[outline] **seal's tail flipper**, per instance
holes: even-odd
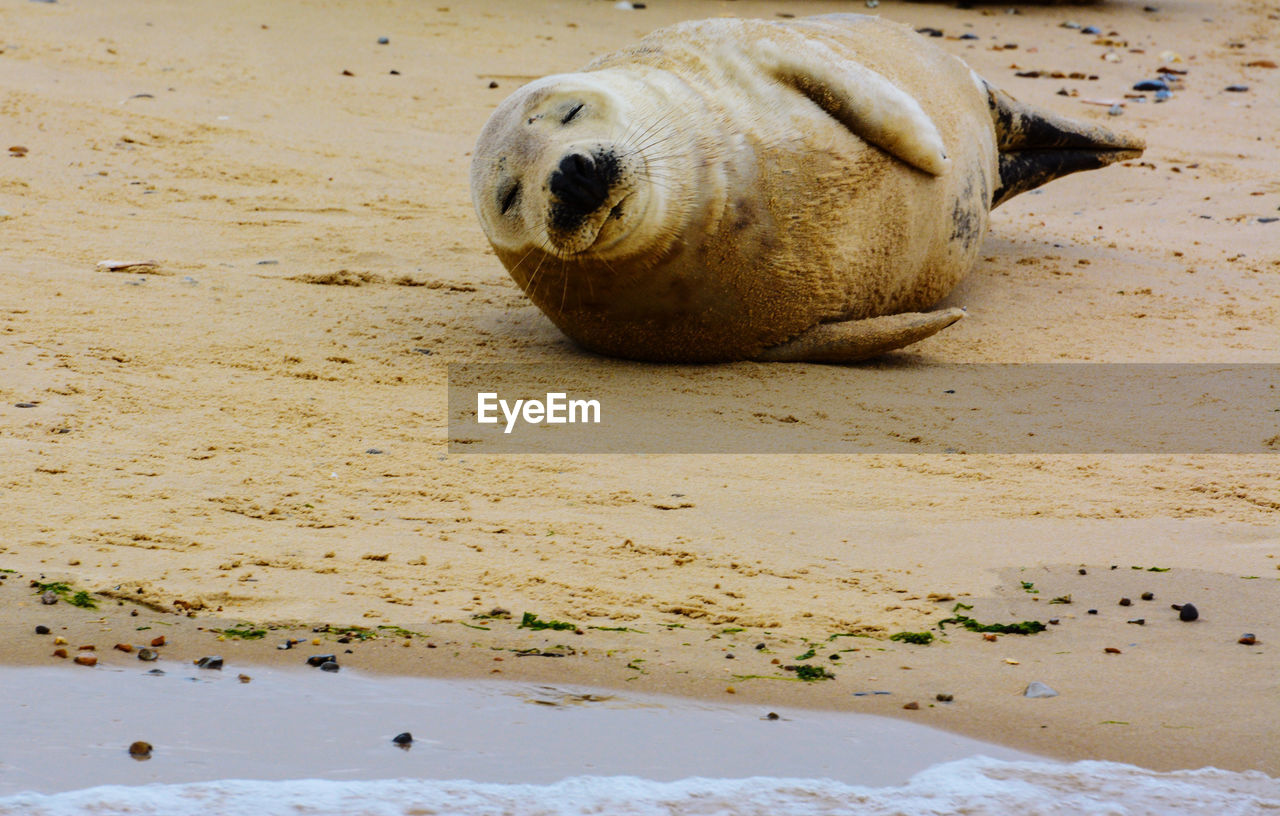
[[[1017,194],[1028,191],[1056,178],[1080,171],[1100,168],[1117,161],[1135,158],[1142,154],[1146,144],[1140,139],[1119,134],[1098,126],[1065,117],[1021,103],[1004,92],[984,83],[988,92],[990,110],[995,126],[999,159],[999,185],[993,195],[992,208]]]
[[[909,345],[932,335],[959,320],[965,313],[956,307],[927,313],[905,313],[834,323],[821,324],[803,333],[791,341],[766,349],[754,359],[764,362],[794,362],[851,363],[863,360]]]

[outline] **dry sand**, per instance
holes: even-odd
[[[476,456],[446,454],[445,392],[447,363],[557,361],[627,379],[634,369],[577,352],[520,294],[486,246],[468,201],[468,149],[490,110],[525,79],[570,69],[677,18],[861,10],[862,3],[660,2],[629,12],[601,0],[554,3],[271,2],[2,2],[0,72],[6,144],[28,148],[24,156],[0,155],[0,526],[4,652],[9,661],[47,663],[54,645],[30,629],[45,622],[76,646],[93,642],[106,665],[135,659],[108,647],[168,632],[167,659],[222,651],[230,661],[298,660],[274,648],[285,629],[255,643],[218,642],[209,630],[233,623],[404,627],[423,636],[356,643],[347,663],[401,672],[547,679],[893,714],[1059,757],[1116,759],[1157,767],[1280,768],[1279,476],[1270,455]],[[997,210],[984,260],[947,303],[968,307],[970,317],[899,358],[909,366],[943,362],[1276,362],[1280,345],[1280,234],[1277,168],[1280,84],[1280,3],[1245,0],[1090,5],[975,9],[884,0],[880,14],[947,32],[939,42],[1019,98],[1140,134],[1150,145],[1144,160],[1063,180]],[[960,601],[981,621],[1061,618],[1047,633],[992,641],[954,628],[928,647],[885,640],[890,633],[930,629]],[[705,369],[726,394],[761,405],[794,392],[810,367],[743,364]],[[1160,65],[1176,51],[1185,84],[1167,104],[1129,102],[1117,119],[1106,108]],[[39,602],[27,582],[56,579],[98,594],[107,615]],[[812,646],[836,679],[804,684],[782,670]],[[516,629],[522,612],[579,623],[584,634]],[[104,259],[157,261],[150,272],[97,270]],[[1027,69],[1095,74],[1096,80],[1015,77]],[[1169,602],[1195,601],[1203,619],[1183,625]],[[1048,701],[1019,696],[1031,679],[1062,692]],[[1059,26],[1070,18],[1101,28],[1101,38]],[[475,620],[497,606],[515,620]],[[707,426],[707,434],[734,434],[733,422]],[[893,428],[892,416],[868,416],[869,426]],[[504,649],[574,653],[550,659]]]

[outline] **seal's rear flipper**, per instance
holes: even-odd
[[[791,341],[766,349],[753,359],[764,362],[796,362],[849,363],[861,361],[914,343],[940,331],[960,319],[964,314],[963,310],[955,308],[925,313],[904,313],[851,321],[821,324],[803,333]]]
[[[1061,116],[1019,102],[1007,94],[983,82],[988,94],[990,111],[995,127],[999,157],[999,185],[993,195],[992,208],[1015,195],[1035,188],[1056,178],[1080,171],[1100,168],[1117,161],[1135,158],[1142,154],[1145,144],[1143,140],[1115,133],[1095,125]]]

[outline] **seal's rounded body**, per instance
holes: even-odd
[[[991,206],[1028,185],[1026,167],[1015,180],[1004,175],[1001,149],[1025,139],[1033,119],[954,58],[903,26],[855,14],[783,22],[714,20],[681,24],[652,34],[631,48],[597,60],[578,73],[548,77],[530,84],[502,103],[480,134],[472,166],[472,195],[483,227],[502,262],[531,299],[571,338],[590,350],[623,357],[665,361],[715,361],[741,359],[858,359],[929,335],[958,318],[958,310],[916,315],[946,295],[976,261]],[[1097,167],[1099,129],[1080,126],[1090,137]]]

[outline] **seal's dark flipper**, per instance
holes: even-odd
[[[904,313],[858,320],[821,324],[803,333],[791,341],[766,349],[754,359],[764,362],[852,363],[867,359],[911,344],[930,336],[959,320],[965,313],[956,307],[927,313]]]
[[[995,125],[999,162],[999,185],[993,195],[992,208],[1017,194],[1028,191],[1056,178],[1080,171],[1100,168],[1117,161],[1135,158],[1142,154],[1145,144],[1142,140],[1116,133],[1095,125],[1065,117],[1021,103],[1002,91],[987,85],[991,115]]]

